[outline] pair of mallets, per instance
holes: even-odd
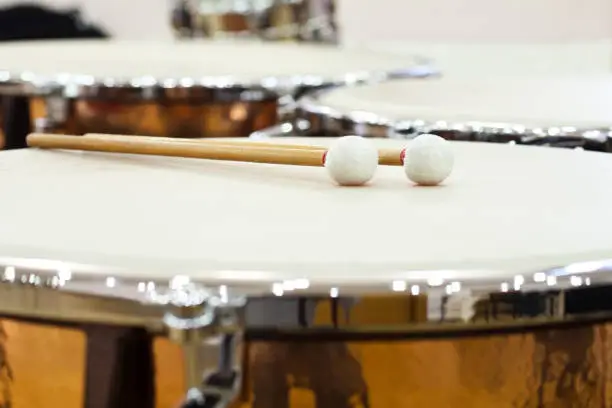
[[[76,136],[33,133],[27,137],[28,146],[49,149],[58,149],[192,158],[287,165],[312,166],[322,166],[326,168],[330,176],[337,184],[345,186],[358,186],[369,182],[374,176],[378,165],[403,166],[409,179],[418,184],[425,185],[437,185],[449,176],[452,171],[454,159],[450,143],[440,137],[428,134],[420,135],[409,143],[405,149],[378,149],[370,139],[357,136],[347,136],[336,139],[329,147],[243,140],[200,140],[137,136],[97,134],[87,134],[83,136]]]

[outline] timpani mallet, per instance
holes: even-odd
[[[49,149],[79,150],[86,151],[189,158],[289,165],[325,167],[333,180],[340,185],[349,186],[363,185],[372,179],[378,166],[378,151],[372,141],[358,136],[349,136],[338,138],[328,150],[298,149],[291,149],[272,147],[250,147],[203,143],[171,143],[133,137],[129,140],[125,139],[116,139],[111,136],[77,136],[33,133],[27,136],[28,146]]]
[[[88,133],[83,136],[88,137],[107,137],[119,140],[129,141],[133,138],[136,137],[142,140],[146,140],[157,141],[161,143],[165,143],[208,144],[249,147],[272,147],[281,149],[300,150],[309,150],[324,151],[328,149],[324,146],[316,145],[292,144],[288,143],[278,143],[275,141],[265,141],[242,140],[230,139],[226,140],[220,139],[196,139],[174,138],[151,136],[138,136],[111,134]],[[402,149],[386,149],[378,149],[379,159],[379,165],[398,166],[402,166]]]
[[[403,166],[407,177],[416,184],[428,186],[435,186],[444,181],[451,173],[454,166],[454,155],[450,143],[446,140],[436,135],[430,134],[423,134],[418,136],[404,149],[378,149],[379,165]],[[256,147],[271,147],[280,149],[299,150],[312,150],[324,152],[328,149],[322,146],[291,144],[284,144],[273,142],[267,142],[244,140],[199,139],[201,140],[187,139],[164,138],[141,136],[88,134],[84,136],[98,136],[128,141],[132,138],[137,137],[143,140],[150,140],[162,143],[191,143],[201,144],[201,143],[232,146],[240,146],[245,148]]]

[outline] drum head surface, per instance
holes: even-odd
[[[489,42],[468,42],[462,41],[446,42],[432,42],[387,41],[367,44],[369,49],[401,56],[422,55],[432,60],[437,68],[447,76],[465,75],[474,76],[490,75],[491,73],[509,75],[538,75],[549,76],[553,74],[609,74],[611,65],[610,54],[612,42],[608,40],[598,40],[596,41],[566,41],[555,43],[547,42],[511,43]]]
[[[28,80],[38,76],[38,81],[49,79],[69,81],[65,74],[88,76],[98,80],[103,79],[121,81],[149,78],[159,80],[166,79],[185,80],[180,85],[189,86],[189,81],[209,77],[221,77],[240,82],[251,82],[270,77],[312,76],[328,79],[335,79],[348,73],[360,74],[364,71],[378,71],[385,72],[411,68],[414,62],[405,57],[396,57],[370,51],[353,51],[323,46],[237,41],[142,42],[94,41],[42,41],[5,44],[0,47],[0,70],[7,71],[14,75],[24,74],[21,79]],[[83,85],[88,83],[82,77]]]
[[[407,180],[401,167],[381,167],[371,185],[361,188],[343,188],[333,185],[323,168],[298,167],[30,149],[1,152],[0,253],[4,258],[44,259],[115,267],[134,278],[165,279],[178,274],[212,282],[270,282],[280,279],[308,278],[312,283],[365,285],[387,283],[397,279],[418,279],[442,270],[449,279],[528,272],[575,262],[612,258],[612,236],[607,229],[612,223],[611,155],[599,153],[549,148],[455,142],[456,162],[455,171],[443,186],[435,188],[414,187]],[[401,147],[401,142],[382,139],[380,146]]]
[[[446,121],[450,123],[465,124],[471,122],[479,122],[500,125],[505,124],[522,125],[532,127],[612,127],[612,113],[609,108],[612,103],[612,76],[540,78],[516,77],[455,77],[438,80],[409,82],[402,80],[360,87],[334,90],[321,97],[320,104],[347,115],[363,112],[387,119],[393,122],[404,120],[422,120],[426,122]]]

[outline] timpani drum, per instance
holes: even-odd
[[[611,283],[612,236],[606,227],[612,224],[612,193],[606,181],[612,174],[612,156],[599,152],[497,144],[452,142],[456,163],[455,171],[442,187],[421,188],[410,185],[397,167],[381,167],[371,184],[363,188],[334,187],[321,168],[30,149],[0,152],[2,195],[0,202],[0,261],[3,265],[0,310],[3,317],[55,327],[44,346],[17,349],[26,337],[15,322],[5,345],[12,372],[12,406],[18,408],[46,382],[26,364],[42,354],[51,362],[55,347],[66,349],[69,335],[58,327],[75,327],[88,333],[86,386],[63,380],[75,366],[72,354],[86,352],[83,345],[65,352],[53,373],[54,384],[63,386],[62,397],[79,401],[84,392],[85,406],[152,407],[155,375],[159,408],[181,398],[172,383],[191,388],[186,406],[259,408],[432,406],[437,407],[609,407],[612,345]],[[166,347],[152,351],[151,336],[167,336],[183,345],[183,359]],[[401,148],[404,141],[376,139],[380,147]],[[328,139],[297,139],[298,143],[328,144]],[[215,356],[199,354],[204,350],[217,350]]]
[[[369,137],[386,138],[409,138],[421,133],[433,133],[455,140],[547,145],[563,147],[582,147],[586,149],[606,151],[611,150],[608,140],[612,124],[612,114],[607,107],[612,103],[612,77],[606,75],[549,77],[499,76],[451,76],[434,81],[407,82],[400,81],[333,90],[304,97],[299,103],[294,120],[254,134],[255,138],[288,134],[299,135],[339,135],[356,134]]]
[[[243,136],[276,123],[279,115],[279,106],[284,106],[293,97],[316,88],[383,80],[398,76],[428,76],[431,70],[419,64],[416,58],[392,57],[378,53],[302,44],[264,43],[251,41],[129,42],[97,40],[89,41],[73,41],[55,42],[43,41],[6,44],[0,47],[0,73],[2,81],[0,92],[30,96],[31,115],[36,129],[77,134],[96,132],[194,138],[206,137]]]

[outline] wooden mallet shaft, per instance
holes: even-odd
[[[248,147],[236,145],[205,143],[170,143],[152,138],[142,139],[138,137],[124,138],[119,139],[112,136],[78,136],[34,133],[27,136],[28,146],[49,149],[78,150],[100,152],[173,157],[194,158],[213,160],[247,162],[289,165],[306,166],[323,166],[326,150],[300,149],[291,149],[264,146],[260,147]]]
[[[279,149],[298,150],[311,150],[325,152],[327,149],[323,146],[294,144],[286,143],[279,143],[271,141],[255,141],[247,139],[243,140],[201,139],[191,139],[143,136],[122,135],[89,133],[84,135],[86,137],[99,137],[116,139],[128,142],[136,138],[149,141],[161,143],[175,144],[179,143],[196,145],[209,144],[227,146],[238,146],[246,148],[256,147],[254,148],[270,147]],[[379,149],[379,164],[383,165],[398,166],[402,166],[401,155],[401,150],[397,149]]]
[[[247,138],[243,138],[239,140],[235,139],[212,139],[204,138],[198,139],[176,138],[152,136],[141,136],[113,134],[91,133],[86,133],[83,137],[93,137],[112,138],[118,140],[129,141],[134,138],[155,142],[172,144],[177,143],[193,144],[197,145],[204,144],[208,144],[232,146],[257,147],[269,147],[299,150],[317,150],[324,151],[327,149],[323,146],[317,145],[308,145],[285,143],[279,143],[272,141],[266,141],[252,140]]]

